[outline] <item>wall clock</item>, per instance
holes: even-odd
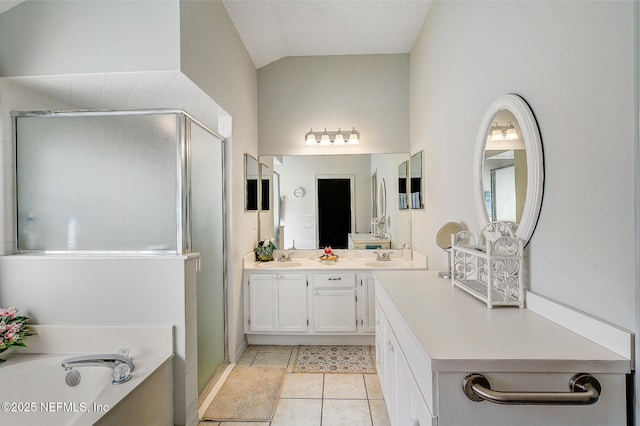
[[[293,190],[293,193],[296,198],[301,198],[303,197],[305,193],[303,188],[299,187],[298,187]]]

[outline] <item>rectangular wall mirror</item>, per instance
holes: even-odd
[[[410,173],[410,203],[411,209],[421,209],[424,207],[423,188],[423,151],[420,151],[411,156],[409,167]]]
[[[257,159],[248,154],[245,154],[245,211],[254,211],[258,210],[258,163]]]
[[[398,205],[400,210],[410,209],[409,208],[408,177],[408,168],[409,166],[408,161],[403,161],[398,167]]]
[[[410,216],[400,211],[398,204],[398,185],[390,183],[398,180],[398,165],[409,161],[409,153],[392,153],[388,154],[263,156],[260,156],[260,162],[271,166],[272,180],[278,175],[278,182],[271,181],[269,187],[269,195],[274,212],[270,214],[265,213],[260,215],[260,238],[275,237],[279,248],[315,249],[320,248],[319,232],[320,218],[323,213],[338,215],[337,211],[319,202],[316,181],[319,177],[340,179],[346,175],[353,176],[352,206],[354,210],[348,214],[353,217],[354,224],[351,241],[374,238],[372,221],[382,214],[374,208],[379,204],[377,199],[380,183],[383,179],[387,182],[386,195],[386,213],[384,229],[386,247],[400,249],[405,244],[411,245],[411,223]],[[380,244],[363,244],[363,249],[376,246],[380,248]],[[328,223],[338,223],[338,217]]]

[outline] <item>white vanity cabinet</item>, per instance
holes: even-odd
[[[289,344],[299,342],[323,344],[372,344],[375,331],[375,281],[372,271],[340,270],[330,272],[309,270],[301,270],[295,272],[271,271],[245,273],[245,333],[250,336],[250,340],[257,344]],[[301,340],[300,335],[305,335],[308,340]],[[314,341],[318,336],[323,339]]]
[[[392,425],[473,426],[626,425],[626,375],[630,373],[631,361],[527,309],[512,308],[488,310],[484,304],[431,272],[404,271],[393,274],[382,272],[376,274],[376,349],[378,373]],[[601,384],[601,390],[598,401],[590,405],[513,405],[471,400],[463,391],[463,382],[470,373],[481,373],[490,383],[490,390],[502,392],[505,399],[522,392],[553,392],[556,399],[569,395],[569,382],[576,373],[589,373]]]
[[[362,272],[357,274],[357,304],[359,323],[358,325],[362,333],[375,334],[376,324],[375,295],[375,279],[373,273],[367,272]]]
[[[251,274],[248,279],[248,314],[247,323],[249,332],[272,332],[305,333],[308,327],[307,298],[307,283],[306,274],[294,273],[275,273],[273,274]]]
[[[402,348],[397,339],[381,307],[376,303],[376,365],[390,421],[392,425],[424,426],[429,425],[436,426],[436,419],[432,415],[418,386]]]
[[[310,298],[312,305],[312,318],[313,330],[318,333],[353,333],[357,331],[356,290],[356,274],[351,272],[345,273],[317,273],[311,274],[312,289]]]

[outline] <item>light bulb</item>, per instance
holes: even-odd
[[[322,135],[320,142],[321,145],[330,145],[331,142],[328,134],[326,130],[326,128],[324,132]]]
[[[353,127],[352,133],[351,131],[348,143],[350,145],[358,145],[359,143],[359,134]]]

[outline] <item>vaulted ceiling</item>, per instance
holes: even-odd
[[[260,68],[283,57],[298,56],[408,53],[412,49],[431,4],[429,0],[230,0],[222,0],[256,67]]]

